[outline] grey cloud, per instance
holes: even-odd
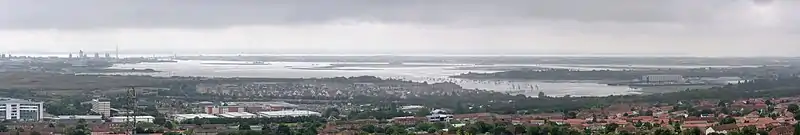
[[[745,0],[0,0],[0,29],[40,29],[57,28],[61,29],[104,28],[178,27],[201,28],[225,27],[235,25],[257,25],[261,24],[286,25],[316,24],[341,19],[370,20],[391,23],[445,24],[467,20],[482,24],[503,24],[508,21],[536,19],[553,20],[565,20],[587,22],[665,22],[694,23],[710,21],[711,16],[718,8]]]

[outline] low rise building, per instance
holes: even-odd
[[[219,116],[227,118],[255,118],[258,116],[255,114],[244,112],[232,112],[228,113],[220,114]]]
[[[740,127],[735,124],[723,124],[725,125],[720,125],[707,128],[705,131],[706,134],[718,133],[719,134],[727,134],[731,131],[734,131],[740,129],[738,128]]]
[[[258,112],[258,115],[262,117],[270,118],[283,117],[295,117],[314,116],[321,116],[321,113],[317,112],[310,111],[304,110],[284,110],[280,111],[274,111]]]
[[[233,112],[248,112],[253,113],[265,111],[276,111],[294,109],[298,107],[298,105],[288,103],[284,102],[215,102],[201,102],[197,104],[200,105],[202,110],[207,114],[221,114]]]
[[[110,118],[111,122],[119,123],[124,122],[134,122],[132,121],[141,122],[146,122],[151,123],[154,121],[155,117],[151,116],[115,116],[117,117],[112,117]]]
[[[449,121],[455,118],[454,117],[451,113],[450,115],[446,110],[439,109],[435,109],[430,112],[431,115],[426,116],[427,120],[431,122],[445,121]]]
[[[245,112],[245,108],[240,106],[223,104],[224,105],[209,105],[203,106],[204,110],[206,114],[221,114],[233,112]]]
[[[208,114],[176,114],[171,118],[175,121],[183,121],[191,119],[200,118],[219,118],[219,117],[214,115]]]
[[[88,123],[100,123],[104,122],[103,117],[102,115],[61,115],[53,118],[56,122],[61,123],[77,123],[82,120],[87,122]]]
[[[293,109],[294,109],[300,106],[297,105],[284,102],[227,102],[227,104],[232,105],[234,105],[245,108],[245,111],[250,112],[271,111],[275,111]]]

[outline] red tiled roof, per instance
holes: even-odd
[[[782,126],[775,128],[769,132],[769,135],[793,135],[794,133],[794,128],[790,126]]]
[[[703,129],[713,125],[714,124],[707,123],[709,124],[685,124],[680,126],[684,129],[697,128]]]
[[[693,121],[685,121],[682,123],[687,124],[707,124],[708,122],[709,121],[701,120],[697,120]]]

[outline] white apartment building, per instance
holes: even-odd
[[[0,98],[0,118],[7,120],[31,121],[36,121],[40,120],[43,116],[44,112],[43,102],[35,102],[26,100],[10,98]]]
[[[87,102],[92,105],[92,107],[91,111],[95,112],[105,117],[111,117],[111,105],[110,101],[106,100],[104,100],[94,99],[94,100]]]

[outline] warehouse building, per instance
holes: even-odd
[[[310,111],[304,110],[284,110],[280,111],[274,111],[258,112],[258,115],[261,117],[271,118],[284,117],[295,117],[314,116],[321,116],[321,113],[317,112]]]
[[[244,112],[232,112],[228,113],[220,114],[221,117],[230,118],[255,118],[258,116],[255,114]]]
[[[52,118],[58,123],[77,123],[80,121],[84,121],[88,123],[100,123],[104,122],[103,117],[102,115],[62,115]]]
[[[176,121],[183,121],[196,118],[219,118],[219,117],[214,115],[208,114],[177,114],[173,115],[173,120]]]

